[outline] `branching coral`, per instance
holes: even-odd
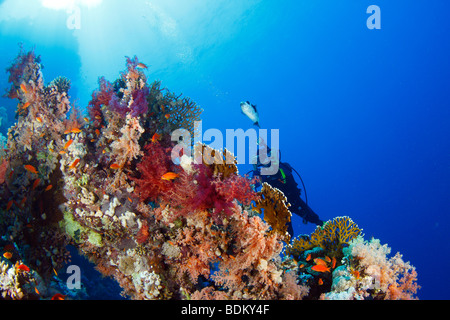
[[[287,248],[287,254],[297,257],[301,255],[305,251],[316,247],[320,247],[325,250],[331,256],[342,256],[341,250],[353,239],[362,233],[362,230],[354,223],[350,217],[345,216],[341,217],[336,217],[335,219],[327,221],[323,226],[318,226],[314,232],[312,233],[310,237],[302,235],[295,239],[293,241]]]
[[[255,208],[260,212],[262,211],[264,214],[264,219],[272,228],[271,232],[275,232],[279,234],[284,241],[289,242],[290,236],[287,230],[288,224],[291,220],[291,213],[288,208],[290,205],[287,201],[287,199],[281,191],[275,188],[273,188],[267,183],[263,183],[261,192],[259,192],[260,198],[256,203]]]

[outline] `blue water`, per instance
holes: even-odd
[[[72,29],[66,24],[74,12],[42,6],[53,1],[3,0],[0,4],[0,66],[6,69],[18,52],[18,43],[22,41],[26,49],[33,48],[42,56],[46,81],[62,75],[72,79],[71,99],[84,108],[97,84],[97,78],[103,75],[110,80],[116,79],[125,66],[124,56],[136,56],[149,66],[149,80],[159,79],[171,91],[189,96],[204,108],[203,129],[216,128],[221,130],[252,127],[251,121],[240,113],[239,101],[249,100],[258,106],[261,128],[279,129],[282,158],[300,172],[307,188],[309,204],[323,221],[347,214],[363,229],[366,238],[374,237],[389,245],[394,253],[398,251],[417,268],[421,289],[418,295],[420,299],[449,299],[450,278],[444,272],[450,264],[450,205],[450,117],[449,74],[450,36],[448,18],[450,3],[444,0],[416,1],[349,1],[315,1],[185,0],[134,1],[102,0],[95,6],[86,6],[84,1],[76,1],[81,22]],[[381,10],[381,29],[369,30],[366,24],[368,6],[376,4]],[[2,98],[0,105],[8,110],[8,122],[2,121],[1,131],[4,135],[14,118],[15,102]],[[315,227],[294,217],[294,233],[310,233]],[[5,72],[0,78],[0,87],[7,89],[7,80]],[[241,174],[249,169],[249,165],[241,165]]]

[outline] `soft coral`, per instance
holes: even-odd
[[[101,108],[102,105],[108,105],[115,94],[112,84],[103,77],[100,77],[98,81],[99,83],[99,90],[97,90],[92,93],[92,99],[88,105],[88,109],[89,115],[94,123],[94,127],[100,127],[102,123],[103,119]]]
[[[140,173],[140,178],[131,177],[136,183],[136,191],[139,195],[142,201],[156,201],[163,193],[171,188],[173,183],[172,181],[163,180],[162,176],[166,173],[174,170],[174,165],[170,157],[166,148],[159,143],[151,143],[144,146],[145,154],[141,162],[136,166]]]

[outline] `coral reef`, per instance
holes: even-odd
[[[172,159],[177,147],[170,136],[173,130],[183,128],[192,132],[202,110],[191,100],[161,88],[161,82],[147,83],[146,66],[135,57],[126,59],[125,69],[113,83],[101,76],[87,108],[88,118],[70,102],[68,78],[57,78],[45,87],[39,58],[32,51],[26,52],[22,49],[8,70],[11,87],[7,95],[18,100],[17,121],[9,130],[5,149],[0,155],[0,246],[4,249],[0,266],[0,291],[4,299],[86,298],[86,291],[68,288],[56,273],[71,260],[69,247],[74,247],[94,264],[100,273],[115,280],[123,290],[122,296],[132,299],[299,299],[365,298],[381,299],[412,298],[417,289],[415,269],[399,255],[387,260],[388,249],[375,242],[363,242],[360,229],[349,217],[339,217],[328,222],[309,236],[302,236],[290,241],[285,228],[290,218],[289,205],[281,191],[264,184],[261,191],[254,190],[255,181],[239,174],[234,156],[227,150],[215,150],[203,144],[196,145],[192,156],[179,151],[176,161]],[[378,281],[377,286],[368,286],[370,281]]]
[[[272,188],[268,183],[263,183],[262,190],[258,193],[260,194],[260,198],[256,203],[255,207],[259,212],[263,211],[264,215],[264,219],[272,228],[271,232],[275,232],[279,234],[285,241],[289,244],[290,236],[287,230],[288,228],[288,224],[291,220],[291,213],[288,208],[290,205],[287,201],[287,199],[284,195],[280,190],[276,188]]]

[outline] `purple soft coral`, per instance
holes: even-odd
[[[131,108],[131,116],[133,117],[137,117],[141,115],[146,113],[148,110],[148,106],[147,97],[149,94],[149,87],[145,87],[137,90],[132,93],[133,101],[133,103],[130,108]]]

